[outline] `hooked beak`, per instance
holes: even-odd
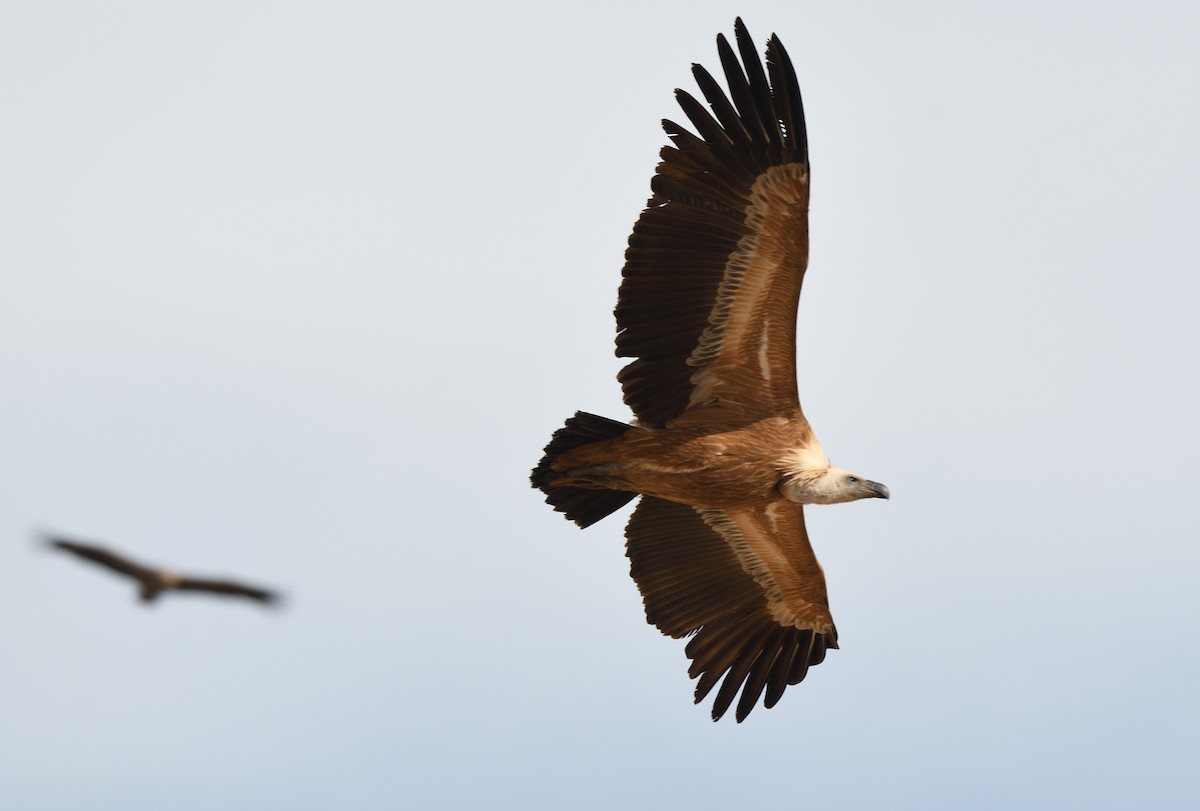
[[[872,497],[886,499],[890,499],[890,493],[888,487],[881,483],[870,481],[863,482],[867,489],[872,493]]]

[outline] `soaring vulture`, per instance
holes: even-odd
[[[98,545],[82,543],[61,538],[48,537],[44,539],[51,547],[63,550],[83,559],[100,565],[138,582],[140,599],[147,603],[153,602],[162,592],[170,590],[208,593],[226,596],[243,597],[265,604],[273,604],[280,596],[275,592],[227,580],[190,577],[185,577],[165,569],[150,568]]]
[[[692,70],[712,113],[687,92],[676,90],[676,98],[697,133],[664,119],[663,126],[674,145],[662,148],[649,200],[629,239],[616,310],[618,356],[634,358],[617,376],[636,419],[631,425],[580,411],[553,435],[531,479],[554,508],[584,528],[642,495],[626,529],[627,551],[649,622],[673,638],[691,637],[686,647],[697,704],[720,683],[711,712],[715,721],[737,700],[735,718],[741,722],[761,698],[769,709],[838,643],[823,575],[805,530],[804,505],[889,497],[888,487],[831,465],[800,408],[796,382],[796,312],[808,254],[809,161],[801,96],[792,63],[776,35],[767,42],[765,69],[740,18],[735,23],[737,53],[722,34],[716,40],[729,95],[700,64]]]

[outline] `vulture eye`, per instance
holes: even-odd
[[[848,476],[847,478],[847,482],[853,484],[858,483],[859,479],[857,477],[853,476]]]

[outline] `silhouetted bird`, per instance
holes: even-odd
[[[141,601],[152,602],[164,591],[206,592],[213,594],[248,598],[264,604],[271,604],[279,601],[279,593],[249,586],[231,580],[186,577],[165,569],[155,569],[140,564],[101,546],[47,536],[45,540],[47,544],[131,578],[138,582]]]

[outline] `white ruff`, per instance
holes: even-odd
[[[831,464],[820,445],[814,438],[811,445],[788,450],[781,457],[778,464],[781,471],[788,475],[805,478],[814,477],[829,469]]]

